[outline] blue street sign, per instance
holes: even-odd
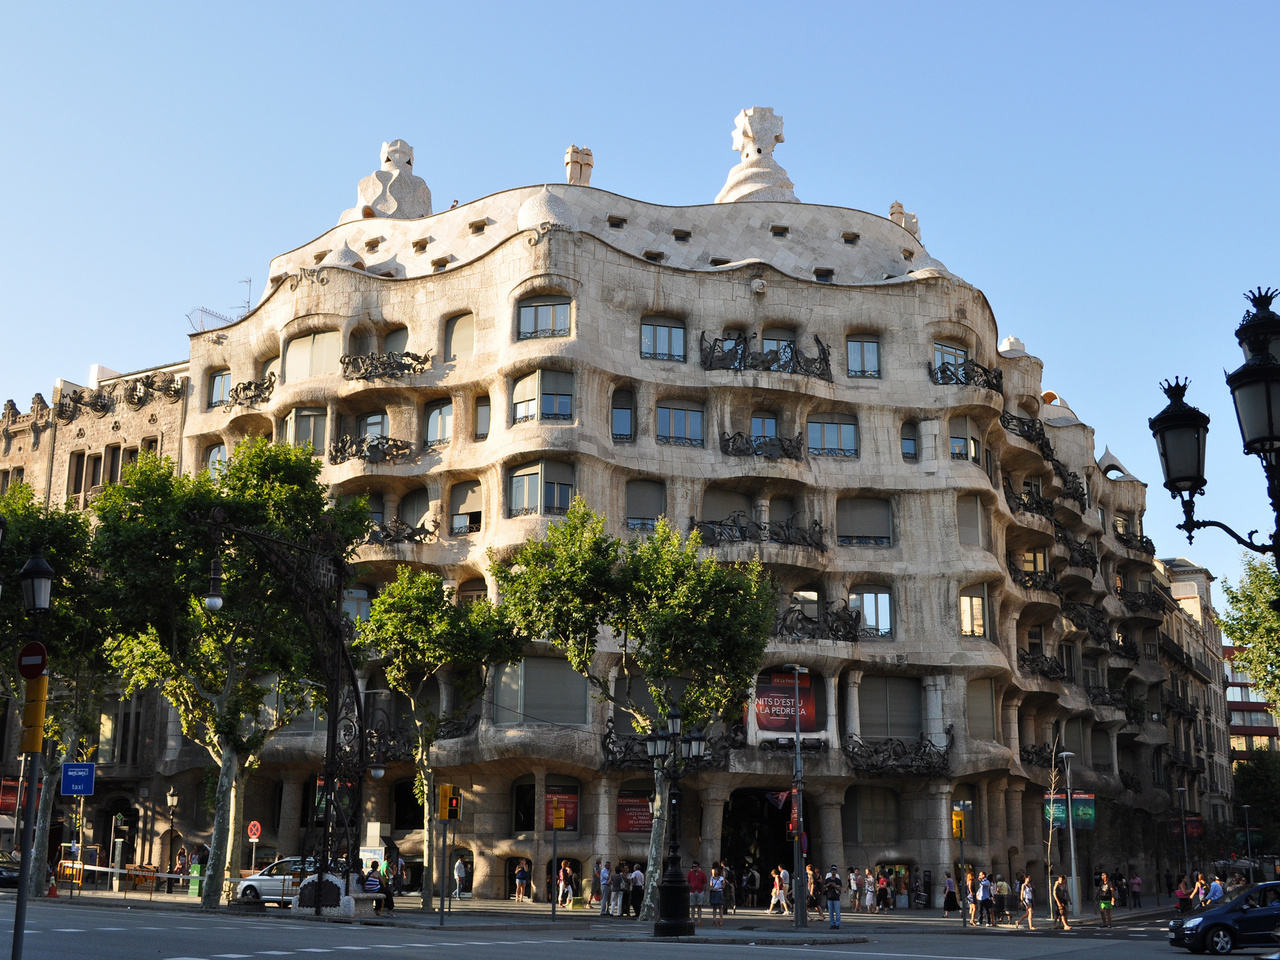
[[[61,777],[61,795],[68,796],[90,796],[94,795],[95,763],[63,763]]]

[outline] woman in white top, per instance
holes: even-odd
[[[1033,921],[1034,892],[1030,876],[1026,876],[1022,882],[1019,893],[1019,897],[1025,909],[1025,918],[1028,930],[1034,930]],[[1015,928],[1021,927],[1022,917],[1015,924]]]

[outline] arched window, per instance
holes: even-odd
[[[212,372],[209,376],[208,407],[213,408],[226,404],[231,386],[231,375],[229,369],[223,369]]]
[[[665,514],[666,506],[665,484],[661,481],[649,480],[630,480],[626,486],[626,523],[629,530],[650,532],[656,529],[657,519]]]
[[[981,452],[980,429],[977,423],[971,418],[964,416],[958,416],[950,418],[950,455],[952,460],[969,460],[976,463],[981,463]]]
[[[498,670],[495,680],[494,723],[498,725],[527,724],[587,724],[589,701],[587,680],[562,659],[549,657],[530,657],[516,664],[505,664]]]
[[[531,298],[521,301],[518,307],[518,339],[523,340],[533,338],[567,336],[570,331],[570,311],[571,299],[559,296],[543,296]]]
[[[946,366],[950,368],[949,372],[956,378],[956,382],[962,382],[960,369],[968,359],[968,349],[961,345],[948,342],[935,342],[935,349],[934,365],[936,369],[941,370]]]
[[[531,833],[537,829],[535,813],[536,807],[536,781],[534,775],[526,774],[515,779],[512,784],[512,833]]]
[[[340,335],[336,330],[303,335],[287,342],[284,357],[285,381],[292,383],[314,376],[339,372],[339,356],[341,348]]]
[[[405,495],[400,502],[399,511],[399,519],[411,528],[421,528],[426,522],[431,510],[431,499],[429,491],[425,489],[416,489]]]
[[[374,438],[385,437],[389,436],[388,418],[385,411],[376,411],[358,416],[356,422],[356,436],[361,437]]]
[[[465,606],[487,597],[488,593],[486,582],[483,578],[471,578],[461,583],[457,590],[457,598],[459,605]]]
[[[205,468],[215,476],[219,475],[225,467],[227,455],[226,443],[218,442],[206,448],[204,459]]]
[[[426,410],[425,446],[434,447],[448,445],[451,439],[452,432],[453,406],[451,400],[445,400],[430,404]]]
[[[472,358],[474,347],[474,318],[472,314],[464,314],[449,319],[446,324],[445,337],[445,362],[464,362]]]
[[[370,615],[372,598],[374,594],[373,588],[365,584],[358,584],[344,591],[343,598],[343,611],[351,619],[357,622],[367,620]]]
[[[842,498],[837,501],[837,542],[843,546],[888,546],[892,544],[892,508],[888,500],[865,498]]]

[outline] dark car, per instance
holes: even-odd
[[[1223,901],[1199,908],[1169,922],[1168,939],[1171,945],[1184,947],[1193,953],[1209,952],[1224,956],[1238,947],[1266,946],[1272,943],[1271,933],[1280,923],[1280,882],[1269,882],[1256,885]]]
[[[19,882],[20,868],[20,862],[7,852],[0,851],[0,888],[10,887],[16,888]]]

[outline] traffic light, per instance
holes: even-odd
[[[553,798],[553,808],[552,812],[553,820],[553,828],[557,830],[565,829],[565,809],[560,806],[558,798]]]
[[[20,753],[41,753],[43,746],[43,727],[45,715],[48,680],[47,673],[26,681],[26,696],[23,711],[20,739]]]
[[[965,839],[964,822],[964,816],[963,812],[957,811],[953,811],[952,816],[952,828],[953,838],[959,840]]]
[[[441,820],[460,820],[462,804],[462,793],[461,789],[452,785],[442,784],[439,788],[439,796],[437,817]]]

